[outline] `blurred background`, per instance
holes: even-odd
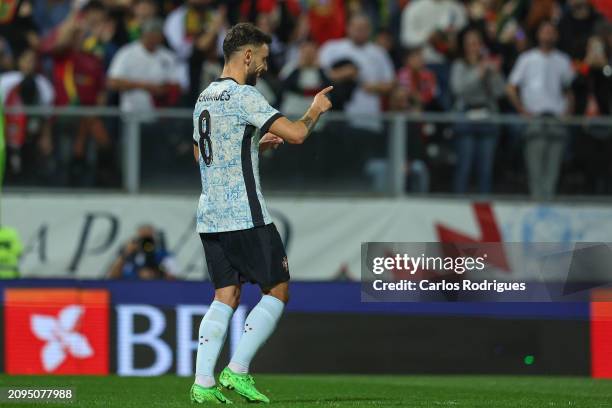
[[[199,92],[220,75],[223,64],[221,45],[229,26],[249,20],[273,37],[268,71],[256,86],[272,104],[288,116],[301,116],[315,93],[332,83],[334,110],[323,118],[306,144],[266,152],[260,161],[262,185],[272,215],[287,248],[293,285],[287,317],[254,364],[254,370],[274,372],[520,373],[612,377],[612,307],[606,302],[541,303],[362,303],[360,295],[360,243],[365,242],[609,242],[612,234],[612,3],[604,0],[226,0],[2,0],[0,4],[0,66],[2,187],[0,238],[0,298],[4,303],[1,369],[8,373],[117,373],[125,375],[192,374],[198,324],[212,295],[201,246],[195,231],[195,213],[201,182],[192,154],[192,109]],[[32,315],[41,314],[62,320],[63,313],[73,313],[65,330],[105,340],[90,344],[90,353],[44,354],[46,330],[33,328]],[[227,349],[238,339],[245,313],[257,302],[256,288],[247,288]],[[510,266],[504,279],[526,278]]]

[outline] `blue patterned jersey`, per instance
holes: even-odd
[[[193,138],[200,151],[199,163],[201,176],[202,189],[197,212],[197,232],[206,233],[241,230],[269,224],[271,220],[261,191],[258,166],[259,151],[258,140],[255,136],[257,128],[260,135],[265,134],[272,123],[282,115],[268,103],[261,93],[252,86],[239,84],[231,78],[221,78],[211,83],[200,95],[196,103],[193,116],[194,129]]]

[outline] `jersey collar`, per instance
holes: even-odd
[[[220,82],[225,80],[229,80],[233,81],[238,84],[238,83],[234,78],[228,77],[220,77],[215,80],[211,81],[214,82]]]

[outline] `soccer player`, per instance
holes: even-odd
[[[260,187],[258,167],[258,153],[286,142],[299,145],[304,142],[322,114],[332,107],[326,94],[333,89],[329,86],[316,95],[310,107],[299,121],[290,121],[270,105],[254,86],[258,77],[266,71],[271,38],[251,24],[241,22],[229,30],[223,44],[225,63],[221,78],[211,83],[199,96],[194,111],[194,155],[200,166],[202,189],[197,212],[197,227],[205,252],[209,274],[215,288],[214,300],[202,320],[199,330],[195,382],[190,391],[191,400],[198,403],[231,403],[216,384],[213,371],[226,336],[230,319],[239,302],[242,282],[258,283],[262,292],[262,298],[247,317],[243,334],[229,364],[221,373],[219,379],[221,386],[235,391],[250,402],[269,402],[269,398],[257,390],[248,367],[257,351],[272,333],[288,299],[289,267],[283,244],[267,210]]]

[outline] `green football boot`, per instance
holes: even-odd
[[[268,403],[270,402],[269,398],[260,392],[255,387],[255,383],[253,377],[249,374],[242,374],[234,373],[228,366],[220,373],[219,381],[222,386],[228,389],[235,391],[250,402],[259,402]]]
[[[205,403],[228,404],[232,404],[231,400],[230,400],[224,396],[219,387],[215,386],[207,388],[201,386],[196,384],[193,384],[190,391],[190,398],[193,403]]]

